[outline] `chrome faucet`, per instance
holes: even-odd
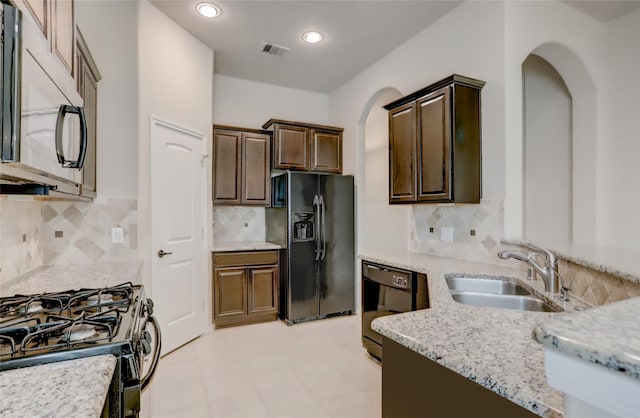
[[[498,253],[498,258],[505,259],[513,258],[525,262],[534,269],[543,280],[545,289],[545,291],[552,293],[556,293],[560,292],[565,298],[567,289],[562,286],[560,277],[558,273],[558,266],[557,257],[551,251],[530,245],[526,245],[535,251],[529,254],[525,254],[518,251],[502,251]],[[545,257],[545,263],[543,267],[535,261],[535,256],[541,256],[543,253]]]

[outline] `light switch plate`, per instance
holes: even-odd
[[[452,242],[453,240],[453,227],[441,227],[441,241],[445,241]]]
[[[124,243],[124,235],[123,228],[119,227],[112,227],[111,230],[112,243],[115,244],[120,244]]]

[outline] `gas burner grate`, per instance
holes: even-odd
[[[37,350],[44,348],[51,350],[62,348],[69,348],[75,344],[86,343],[97,343],[103,341],[110,341],[115,335],[116,331],[121,319],[119,310],[113,309],[107,313],[103,312],[88,316],[85,311],[80,317],[73,319],[55,316],[51,316],[47,318],[47,322],[31,332],[24,337],[20,345],[20,351],[24,353]]]

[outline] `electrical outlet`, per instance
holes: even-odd
[[[445,241],[452,242],[453,240],[453,227],[442,227],[441,230],[441,241]]]
[[[124,233],[123,228],[119,227],[112,227],[111,229],[111,233],[112,243],[115,244],[120,244],[124,243]]]

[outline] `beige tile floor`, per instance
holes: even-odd
[[[360,316],[354,315],[287,326],[280,321],[214,330],[162,358],[151,386],[151,416],[155,418],[197,418],[201,417],[242,418],[375,418],[380,417],[381,393],[381,367],[367,355],[360,342]]]

